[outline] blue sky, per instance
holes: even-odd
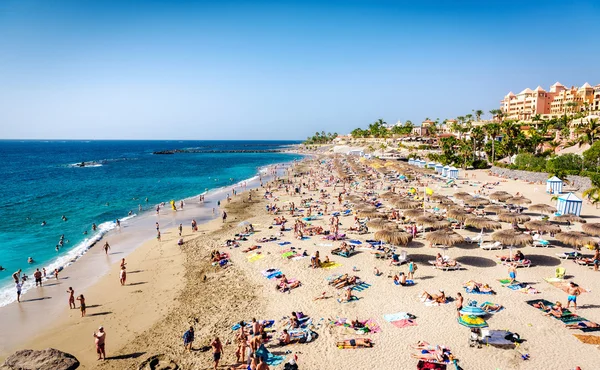
[[[443,119],[471,113],[472,109],[498,109],[500,99],[510,90],[517,92],[527,87],[548,87],[557,80],[565,85],[600,84],[597,21],[600,17],[600,1],[427,1],[252,1],[93,1],[1,0],[0,11],[0,138],[87,139],[302,139],[318,130],[344,133],[382,118],[391,123],[401,120],[420,122],[426,117]]]

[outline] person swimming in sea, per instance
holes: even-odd
[[[64,221],[67,221],[68,220],[65,215],[62,215],[61,219]]]
[[[2,266],[0,264],[0,271],[5,271],[6,269]]]
[[[31,264],[35,262],[32,257],[28,257],[28,263]]]
[[[95,231],[97,230],[97,227],[95,223],[93,223],[92,226],[92,230]]]
[[[47,224],[45,220],[43,222],[42,220],[41,226],[46,226]]]

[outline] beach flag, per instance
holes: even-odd
[[[426,187],[425,189],[425,193],[428,195],[432,195],[434,193],[433,189]]]

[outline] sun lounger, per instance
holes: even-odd
[[[481,249],[487,250],[491,250],[498,249],[500,250],[504,248],[504,246],[499,242],[495,242],[493,243],[482,243],[480,246]]]
[[[444,265],[440,266],[435,262],[437,261],[428,261],[428,263],[432,265],[434,268],[446,271],[453,270],[460,270],[462,266],[457,261],[451,260],[449,256],[443,256]]]
[[[550,242],[546,240],[540,239],[538,240],[534,240],[532,244],[532,247],[546,247],[546,248],[550,246]]]
[[[483,238],[483,234],[481,233],[476,236],[472,238],[467,236],[466,238],[465,236],[465,241],[470,244],[474,243],[478,243],[482,242]]]
[[[513,263],[517,267],[525,267],[527,268],[531,266],[532,264],[531,260],[525,259],[521,260],[515,261],[504,261],[503,264]]]
[[[577,259],[575,258],[581,257],[581,253],[580,253],[577,251],[573,251],[569,252],[555,253],[556,256],[562,259]]]

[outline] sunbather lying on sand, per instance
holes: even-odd
[[[493,293],[493,289],[487,284],[484,284],[476,282],[472,280],[468,280],[464,285],[465,288],[470,291],[473,291],[485,293]]]
[[[454,260],[449,260],[451,259],[446,260],[442,257],[440,253],[438,253],[436,257],[435,266],[438,267],[450,267],[458,265],[456,264],[458,263]]]
[[[256,242],[262,243],[274,241],[278,240],[279,239],[275,236],[272,235],[268,237],[263,237],[259,239],[256,239]]]
[[[353,276],[351,277],[349,277],[344,280],[340,281],[339,283],[335,284],[335,288],[338,289],[340,289],[346,286],[349,286],[357,283],[358,276]]]
[[[242,250],[242,252],[246,253],[260,248],[260,246],[254,245],[252,246],[251,246],[247,248]]]
[[[512,259],[510,255],[508,256],[502,256],[496,255],[496,257],[500,259],[502,261],[508,261],[506,262],[515,261],[520,261],[525,259],[525,257],[521,251],[517,251],[516,253],[512,255]]]
[[[447,356],[445,356],[444,351],[438,346],[433,350],[427,350],[430,351],[425,353],[411,354],[411,357],[427,361],[432,361],[443,362]]]
[[[341,347],[370,347],[374,346],[370,338],[360,338],[356,339],[348,339],[343,341],[337,342],[336,346]]]
[[[439,303],[441,304],[446,303],[446,299],[445,293],[441,290],[438,292],[441,294],[429,294],[429,293],[425,291],[421,294],[420,298],[424,298],[427,300]]]
[[[541,309],[546,312],[542,315],[549,316],[553,316],[559,318],[563,316],[563,308],[561,302],[556,302],[556,304],[550,307],[548,307],[541,301],[532,305],[535,307]]]
[[[596,328],[600,327],[600,325],[596,323],[588,321],[583,321],[581,322],[580,322],[572,324],[567,324],[566,327],[570,329],[579,329],[592,328]]]
[[[344,274],[334,279],[329,282],[329,285],[335,285],[341,282],[346,280],[348,278],[348,274]]]
[[[302,284],[297,280],[291,283],[289,281],[285,275],[281,275],[281,276],[277,285],[276,286],[277,289],[282,292],[288,291],[289,292],[293,289],[298,287]]]
[[[481,307],[485,312],[488,312],[497,311],[504,307],[503,306],[499,304],[484,303]]]

